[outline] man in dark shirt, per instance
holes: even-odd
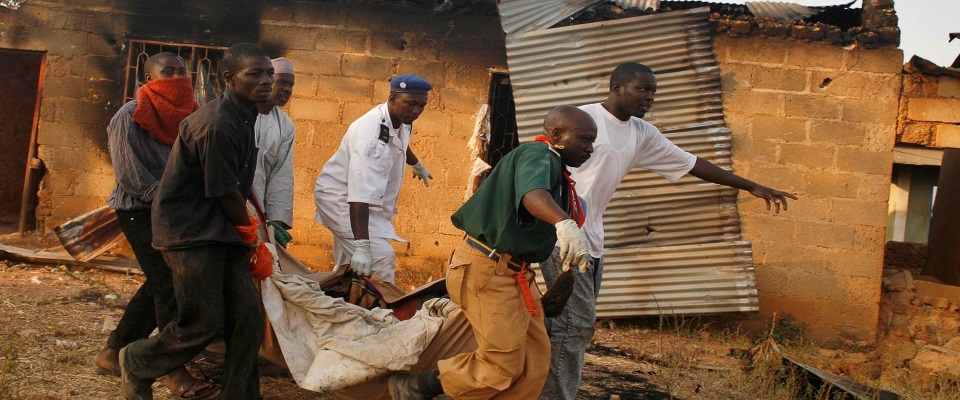
[[[221,68],[226,90],[222,96],[204,106],[183,121],[155,197],[152,210],[154,248],[161,250],[172,271],[179,315],[156,336],[134,342],[119,352],[124,398],[134,400],[151,399],[151,381],[192,359],[222,333],[227,349],[220,399],[260,399],[257,355],[264,331],[264,321],[257,291],[248,263],[248,252],[252,246],[237,230],[252,225],[246,206],[255,171],[257,150],[253,131],[256,118],[256,103],[266,101],[273,85],[273,67],[267,54],[258,46],[247,43],[233,45],[225,52]]]
[[[177,306],[170,269],[159,252],[152,247],[151,204],[181,121],[198,108],[194,99],[192,85],[183,62],[174,53],[162,52],[150,56],[144,64],[144,83],[137,94],[137,98],[124,105],[112,119],[107,129],[110,154],[117,184],[107,204],[115,210],[119,225],[129,243],[146,278],[144,282],[131,299],[117,327],[110,335],[106,345],[93,359],[103,373],[119,375],[118,351],[131,342],[148,337],[158,325],[161,329],[176,315]],[[219,391],[212,384],[193,378],[182,366],[165,377],[164,383],[175,395],[189,397],[212,395]]]
[[[545,327],[534,273],[528,269],[528,263],[543,261],[549,257],[556,242],[560,242],[565,265],[582,267],[588,263],[586,242],[578,226],[583,220],[582,208],[568,178],[565,166],[577,167],[589,158],[597,129],[589,115],[571,106],[561,106],[550,111],[544,121],[544,135],[537,137],[536,142],[520,146],[503,158],[473,195],[452,217],[453,224],[466,232],[467,238],[454,250],[448,270],[446,283],[451,299],[461,307],[477,339],[478,350],[438,362],[439,371],[416,376],[396,375],[390,379],[389,390],[394,399],[431,398],[443,391],[455,398],[488,398],[535,399],[539,397],[549,369],[550,345]]]

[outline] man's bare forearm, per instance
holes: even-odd
[[[705,181],[727,186],[738,189],[750,191],[754,189],[759,184],[739,176],[721,168],[710,162],[702,158],[698,157],[695,166],[690,170],[690,174]]]
[[[521,202],[530,214],[543,221],[553,225],[565,219],[569,219],[571,217],[558,206],[549,192],[543,189],[536,189],[527,193],[522,197]]]
[[[349,205],[350,221],[352,230],[354,235],[354,239],[369,239],[369,232],[368,228],[369,220],[369,204],[360,202],[351,202]]]

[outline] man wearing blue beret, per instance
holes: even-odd
[[[395,274],[395,254],[389,240],[406,241],[397,235],[392,224],[404,171],[404,164],[411,165],[414,177],[422,180],[428,187],[431,175],[409,146],[413,122],[418,118],[425,108],[432,85],[424,79],[413,74],[404,74],[391,79],[391,92],[386,103],[378,105],[352,123],[345,134],[337,151],[324,166],[316,181],[315,190],[316,213],[315,220],[330,229],[334,236],[333,254],[336,269],[348,262],[356,273],[368,276],[375,270],[384,281],[393,282]]]

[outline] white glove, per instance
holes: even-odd
[[[429,187],[429,181],[433,178],[432,176],[423,164],[420,159],[416,164],[411,167],[413,174],[414,178],[421,179],[423,180],[426,187]]]
[[[581,273],[585,273],[589,265],[589,260],[587,248],[587,241],[584,233],[573,219],[566,219],[555,224],[560,252],[559,256],[562,260],[562,270],[567,271],[572,265],[576,265]]]
[[[372,272],[372,257],[370,247],[370,240],[366,239],[358,239],[354,241],[354,252],[351,261],[350,266],[357,274],[364,276],[371,276]]]

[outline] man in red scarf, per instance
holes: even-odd
[[[158,53],[148,58],[144,64],[144,82],[137,94],[137,98],[124,105],[112,119],[107,129],[110,153],[117,183],[107,203],[116,211],[119,224],[133,250],[146,278],[143,284],[131,299],[123,316],[109,337],[107,344],[93,359],[100,371],[119,376],[118,351],[131,342],[148,337],[155,328],[163,328],[177,314],[177,303],[174,295],[171,271],[160,252],[152,247],[151,203],[173,143],[177,136],[180,122],[199,107],[194,100],[192,84],[183,62],[173,53]],[[185,398],[208,398],[217,394],[220,390],[211,383],[193,377],[182,367],[165,376],[164,383],[175,395]]]
[[[528,268],[529,263],[540,262],[550,257],[555,243],[561,243],[563,263],[568,267],[584,268],[588,263],[586,240],[578,226],[582,219],[582,211],[565,168],[581,166],[592,154],[597,127],[588,114],[571,106],[560,106],[550,111],[544,121],[544,134],[535,141],[518,147],[501,160],[473,195],[451,218],[454,225],[466,233],[465,239],[454,251],[447,271],[446,286],[452,300],[461,307],[477,339],[478,350],[438,362],[439,370],[418,375],[394,375],[388,383],[392,399],[427,399],[445,393],[456,399],[535,399],[539,397],[550,366],[550,347],[534,273]]]

